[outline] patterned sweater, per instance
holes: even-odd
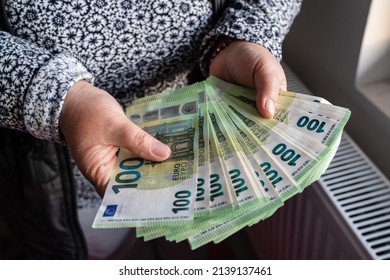
[[[300,8],[301,0],[232,0],[220,18],[216,20],[213,16],[211,1],[205,0],[114,0],[6,0],[5,4],[9,22],[16,36],[0,31],[0,126],[28,132],[38,138],[63,143],[59,131],[59,118],[64,99],[69,89],[76,81],[84,79],[109,92],[125,107],[138,97],[185,85],[188,72],[197,64],[206,65],[205,56],[221,34],[263,45],[280,60],[282,42]]]

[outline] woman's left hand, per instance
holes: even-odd
[[[282,67],[275,57],[265,48],[257,44],[249,42],[236,40],[232,42],[222,50],[211,62],[209,70],[209,74],[217,77],[227,82],[233,83],[248,87],[255,88],[257,93],[257,106],[261,115],[267,118],[272,118],[274,114],[275,104],[279,90],[286,90],[287,86],[286,78]]]

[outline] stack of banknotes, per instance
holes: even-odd
[[[193,250],[209,242],[217,243],[245,227],[253,225],[271,216],[288,199],[301,192],[323,174],[329,165],[338,147],[343,129],[350,116],[349,109],[333,105],[319,97],[290,92],[279,92],[274,119],[266,119],[260,116],[256,107],[256,94],[254,90],[227,83],[211,76],[206,80],[184,88],[138,99],[126,110],[127,118],[171,148],[171,158],[162,162],[154,162],[142,159],[130,151],[120,148],[117,162],[94,222],[93,228],[112,228],[137,227],[137,236],[149,240],[164,236],[167,240],[179,242],[187,239]]]

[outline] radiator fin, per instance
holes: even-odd
[[[365,155],[356,145],[349,136],[344,134],[338,150],[328,169],[320,180],[321,185],[334,203],[362,244],[372,257],[374,259],[390,259],[390,184],[388,180]]]

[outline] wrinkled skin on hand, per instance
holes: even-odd
[[[171,153],[169,147],[158,141],[130,121],[126,116],[122,108],[114,98],[108,93],[84,81],[79,81],[74,84],[66,96],[60,119],[60,127],[73,158],[82,173],[94,186],[99,195],[103,196],[116,160],[119,148],[123,147],[134,152],[137,156],[154,161],[161,161],[167,159]]]

